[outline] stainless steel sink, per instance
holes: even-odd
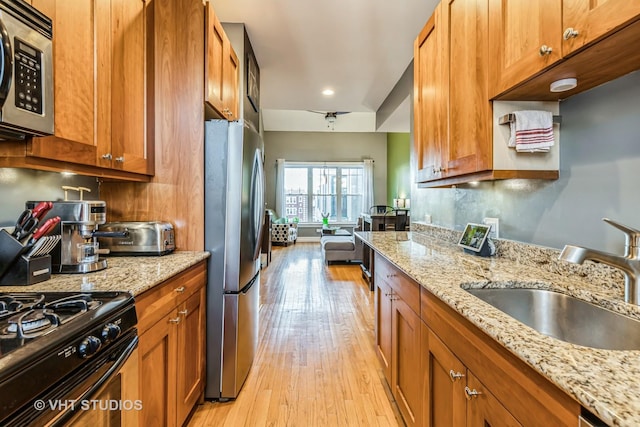
[[[464,289],[468,292],[523,323],[543,334],[566,342],[589,347],[612,350],[640,350],[640,321],[636,320],[570,296],[551,291],[535,289],[505,288],[496,288],[484,289]]]

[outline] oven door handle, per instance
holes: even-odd
[[[104,375],[99,379],[76,400],[81,402],[85,400],[90,400],[93,395],[97,393],[114,374],[118,373],[137,346],[139,341],[136,335],[118,357],[110,368],[106,371]],[[50,425],[51,427],[64,426],[71,416],[75,414],[76,410],[78,409],[76,405],[71,405],[56,418],[54,423]]]
[[[9,94],[10,85],[12,77],[13,71],[12,51],[11,44],[11,39],[3,22],[0,19],[0,107],[3,107],[6,100]]]

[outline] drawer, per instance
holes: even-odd
[[[376,252],[374,260],[375,280],[381,280],[388,284],[392,289],[416,314],[420,314],[420,285],[398,269],[394,264]]]
[[[203,261],[160,284],[144,292],[140,295],[135,297],[135,304],[138,321],[138,328],[139,334],[141,334],[165,316],[206,284],[206,263]]]

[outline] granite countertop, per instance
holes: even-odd
[[[176,251],[170,254],[162,256],[114,257],[107,258],[108,268],[100,271],[86,274],[63,274],[53,275],[51,279],[40,283],[28,286],[0,286],[0,293],[19,292],[74,291],[80,292],[95,291],[127,291],[136,296],[176,275],[210,256],[208,251]]]
[[[391,261],[409,276],[575,399],[584,407],[612,426],[640,426],[640,351],[618,351],[589,348],[564,342],[541,334],[465,291],[461,287],[518,287],[551,289],[574,296],[635,318],[640,320],[640,307],[624,303],[620,276],[615,270],[599,267],[587,273],[573,274],[567,263],[556,261],[559,252],[548,248],[529,246],[515,257],[512,253],[490,258],[483,258],[467,254],[450,240],[425,232],[357,232],[358,236],[376,251]]]

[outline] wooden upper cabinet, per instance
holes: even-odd
[[[483,171],[492,169],[492,110],[488,95],[488,70],[490,59],[488,40],[488,27],[487,0],[448,0],[448,9],[446,14],[448,18],[449,62],[449,100],[448,105],[449,139],[442,177],[448,177]]]
[[[612,31],[614,31],[635,20],[640,16],[640,2],[627,0],[562,0],[563,46],[563,55],[567,55],[592,42],[596,41]]]
[[[239,78],[239,72],[240,66],[238,58],[230,43],[227,43],[227,48],[225,52],[225,56],[226,62],[225,66],[226,72],[225,71],[226,97],[226,106],[229,118],[229,120],[236,120],[239,118],[238,114],[239,102],[238,98]]]
[[[97,147],[97,161],[99,166],[146,174],[153,174],[153,156],[147,138],[147,93],[146,89],[147,55],[146,35],[148,2],[144,0],[103,0],[96,3],[97,12],[96,17],[97,32],[99,36],[96,50],[98,67],[97,79],[98,111],[96,143]]]
[[[493,149],[491,121],[492,110],[488,95],[488,66],[489,61],[487,0],[446,0],[440,3],[416,40],[414,47],[415,125],[415,150],[417,157],[417,182],[435,181],[492,169]]]
[[[491,99],[522,82],[532,77],[557,62],[562,56],[562,2],[557,0],[524,1],[520,0],[489,0],[489,32],[490,72],[491,80],[490,91]]]
[[[216,15],[210,0],[206,6],[206,37],[205,78],[205,102],[208,114],[230,120],[237,120],[238,114],[239,60],[223,28]]]
[[[441,3],[437,7],[414,43],[414,150],[416,154],[417,181],[422,182],[442,177],[442,155],[447,151],[448,137],[448,117],[447,113],[448,99],[448,61],[443,61],[447,54],[446,34],[445,29],[446,17],[441,14],[447,10]]]
[[[96,159],[95,134],[96,93],[94,84],[95,68],[94,56],[96,37],[94,29],[95,19],[94,0],[61,1],[51,0],[33,0],[33,6],[52,19],[54,28],[53,37],[54,97],[55,122],[54,136],[33,138],[28,150],[29,156],[93,165]]]
[[[144,0],[80,0],[72,2],[59,0],[33,0],[33,5],[54,21],[53,43],[55,127],[53,136],[33,138],[27,147],[27,156],[81,165],[83,173],[93,172],[86,166],[95,168],[95,175],[110,175],[95,167],[106,168],[148,175],[153,174],[153,151],[147,139],[147,104],[153,100],[147,98],[147,39],[146,34],[149,18],[146,12],[148,2]]]

